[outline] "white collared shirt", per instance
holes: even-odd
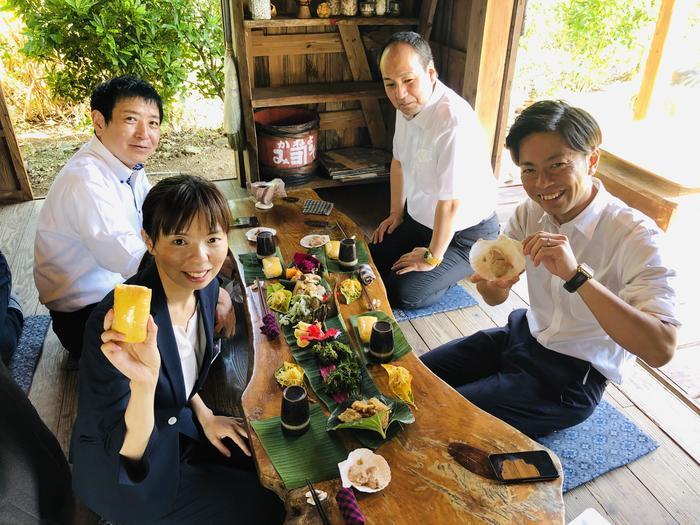
[[[454,223],[454,230],[459,231],[475,225],[495,212],[497,187],[490,162],[490,155],[484,132],[474,111],[466,100],[437,80],[432,94],[426,106],[413,119],[407,119],[400,111],[396,111],[396,123],[393,144],[393,157],[402,164],[404,195],[409,215],[424,226],[433,229],[437,201],[458,199],[460,203]]]
[[[173,325],[173,330],[179,354],[182,369],[186,398],[189,399],[199,373],[199,347],[201,339],[200,336],[200,325],[198,308],[195,308],[194,314],[188,321],[186,328]]]
[[[574,219],[562,225],[531,199],[519,205],[507,225],[504,234],[519,241],[540,230],[567,236],[575,258],[580,263],[585,263],[594,270],[594,278],[628,304],[673,325],[681,324],[675,319],[675,292],[671,285],[676,273],[664,263],[658,244],[659,231],[651,220],[608,193],[598,179],[594,178],[593,183],[598,191],[592,202]],[[526,271],[530,305],[527,315],[530,331],[540,344],[551,350],[587,361],[606,377],[619,384],[622,380],[625,368],[636,358],[612,340],[603,329],[578,294],[567,292],[563,287],[563,280],[553,275],[541,264],[536,268],[532,263],[531,257],[527,257]]]
[[[146,249],[140,233],[142,224],[141,207],[150,187],[144,170],[132,171],[111,153],[94,135],[65,165],[52,185],[39,215],[34,248],[34,277],[41,303],[55,311],[72,312],[99,301],[117,284],[134,274]]]

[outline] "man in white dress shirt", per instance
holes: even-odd
[[[669,362],[675,351],[678,321],[674,318],[675,294],[670,282],[676,273],[664,263],[658,244],[659,231],[652,221],[607,193],[600,180],[593,178],[598,163],[602,136],[597,122],[586,112],[560,101],[540,101],[522,111],[511,128],[505,143],[522,174],[522,185],[530,198],[517,207],[504,232],[524,245],[530,309],[512,311],[506,327],[485,330],[438,347],[420,358],[430,369],[476,405],[533,437],[579,424],[591,414],[602,397],[607,381],[621,382],[626,367],[637,357],[657,368]],[[488,305],[503,304],[517,279],[488,281],[475,274],[472,280]]]
[[[142,205],[150,186],[143,165],[155,151],[159,142],[163,110],[161,97],[149,83],[129,75],[112,79],[97,86],[91,97],[91,113],[95,135],[68,161],[53,183],[40,213],[35,240],[34,277],[40,300],[50,311],[54,331],[72,357],[79,360],[85,324],[93,308],[117,284],[136,273],[146,248],[141,236]],[[222,292],[217,313],[217,329],[223,328],[225,336],[232,332],[232,305],[229,295]]]
[[[154,88],[146,82],[130,75],[112,79],[96,87],[91,98],[91,111],[95,135],[66,163],[53,183],[40,213],[35,240],[34,276],[40,300],[50,311],[54,330],[63,345],[76,360],[80,356],[84,326],[94,306],[118,283],[135,274],[146,249],[141,236],[141,206],[150,187],[143,165],[155,151],[160,139],[160,127],[163,115],[161,98]]]
[[[473,273],[468,259],[471,246],[480,238],[490,239],[498,236],[499,224],[494,212],[496,205],[496,181],[493,175],[485,137],[477,117],[468,102],[438,80],[429,44],[417,33],[400,31],[390,38],[381,54],[380,67],[387,96],[397,111],[390,176],[391,192],[390,214],[375,230],[370,248],[373,260],[384,281],[392,306],[409,309],[427,306],[439,300],[451,286]]]

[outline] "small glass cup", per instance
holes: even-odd
[[[381,363],[387,363],[392,360],[394,353],[394,344],[392,327],[390,323],[386,321],[378,321],[373,324],[370,338],[369,349],[370,357]]]
[[[310,427],[309,404],[307,393],[303,386],[292,385],[286,388],[283,392],[281,411],[281,426],[284,434],[292,436],[298,436],[304,434]]]
[[[257,257],[260,259],[274,255],[276,250],[275,243],[272,232],[268,231],[262,231],[257,234],[256,239],[256,249]]]
[[[340,241],[338,260],[340,266],[350,268],[356,266],[358,261],[357,256],[357,251],[355,239],[351,238],[347,238]]]

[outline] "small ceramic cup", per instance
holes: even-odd
[[[275,243],[272,232],[268,231],[262,231],[257,234],[256,239],[256,249],[257,257],[260,259],[274,255],[276,250],[275,247]]]
[[[373,325],[370,338],[369,349],[369,353],[371,358],[381,363],[387,363],[392,360],[394,353],[394,344],[392,328],[391,324],[386,321],[378,321]]]
[[[351,268],[357,265],[358,260],[357,257],[357,251],[355,239],[351,238],[348,238],[341,240],[339,250],[339,258],[338,256],[339,265],[346,268]]]
[[[310,427],[309,404],[307,393],[303,386],[288,386],[283,392],[281,411],[281,424],[283,433],[287,435],[298,436],[307,432]]]

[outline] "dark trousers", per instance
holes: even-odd
[[[270,525],[281,524],[285,517],[284,505],[275,493],[264,488],[260,484],[253,460],[242,453],[238,446],[228,439],[224,441],[231,452],[231,458],[226,458],[208,442],[202,444],[181,434],[180,440],[181,456],[180,481],[173,509],[165,516],[158,518],[145,516],[144,521],[133,523],[156,525],[197,524]],[[133,525],[124,523],[119,525]]]
[[[427,306],[437,302],[451,286],[473,273],[469,260],[470,249],[479,238],[492,239],[497,237],[499,232],[499,224],[495,214],[476,225],[455,233],[440,265],[430,271],[422,272],[413,271],[399,276],[390,268],[401,255],[409,252],[416,247],[429,246],[433,231],[414,220],[404,209],[404,221],[390,234],[385,234],[384,239],[381,243],[369,245],[372,258],[384,282],[391,305],[396,308],[411,309]]]
[[[24,321],[22,312],[18,309],[9,307],[10,297],[12,286],[12,280],[10,268],[4,255],[0,251],[0,358],[5,365],[8,365],[11,357],[16,349],[21,333]]]
[[[62,345],[69,353],[73,357],[78,361],[82,351],[85,327],[88,319],[92,311],[98,303],[94,303],[74,312],[62,312],[51,310],[50,314],[52,321],[52,326]]]
[[[478,332],[470,336],[447,343],[421,356],[423,363],[442,379],[477,406],[532,437],[540,436],[578,424],[589,417],[601,399],[607,383],[606,378],[586,361],[551,351],[540,345],[530,332],[524,310],[515,310],[510,314],[507,326]]]

